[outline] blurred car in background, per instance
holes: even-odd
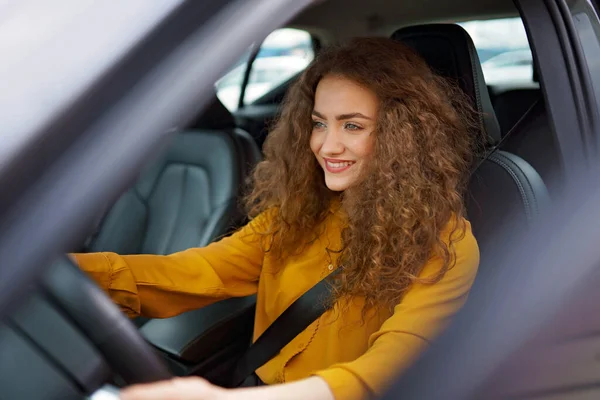
[[[530,49],[515,50],[507,51],[493,57],[482,63],[482,68],[487,85],[497,88],[501,87],[507,90],[513,88],[536,88],[540,85],[533,80],[533,61],[532,54]]]

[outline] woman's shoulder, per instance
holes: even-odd
[[[440,234],[442,239],[447,245],[470,253],[479,254],[479,250],[477,242],[472,230],[472,225],[466,218],[453,215]]]
[[[277,207],[270,207],[254,216],[250,216],[248,225],[261,230],[265,230],[268,229],[277,217],[279,208]]]
[[[455,273],[466,273],[475,275],[478,269],[480,260],[480,252],[477,240],[473,233],[471,223],[465,218],[456,218],[455,216],[453,225],[446,228],[446,243],[448,244],[451,256],[453,259],[451,264],[453,267],[449,272],[452,274],[451,270],[456,269]]]
[[[460,276],[474,277],[478,270],[480,259],[480,253],[477,241],[473,233],[471,224],[466,218],[453,216],[441,233],[441,237],[448,249],[450,256],[450,267],[445,275],[445,279],[450,279]],[[421,276],[426,276],[433,275],[438,272],[440,267],[443,262],[439,256],[433,256],[423,270]]]

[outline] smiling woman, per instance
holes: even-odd
[[[266,160],[258,166],[254,175],[254,189],[248,200],[250,216],[257,216],[273,207],[277,207],[277,214],[267,235],[273,235],[275,252],[297,253],[303,240],[310,238],[326,215],[329,205],[342,208],[349,219],[343,230],[343,248],[329,248],[338,251],[346,263],[339,295],[363,296],[369,307],[386,306],[393,309],[433,253],[445,260],[442,267],[430,280],[438,281],[452,264],[449,244],[439,235],[449,228],[455,241],[468,229],[463,218],[463,193],[472,159],[483,138],[463,92],[432,72],[424,61],[405,45],[388,39],[362,37],[342,46],[325,49],[289,91],[279,120],[265,143]]]
[[[232,391],[223,390],[197,379],[134,388],[124,394],[127,399],[150,399],[158,393],[193,399],[246,398],[277,399],[361,399],[382,393],[396,373],[406,369],[465,302],[479,264],[478,246],[464,217],[463,193],[478,134],[462,95],[441,78],[437,77],[411,49],[390,39],[357,39],[344,46],[327,49],[313,62],[288,92],[279,120],[265,142],[265,160],[258,165],[253,176],[253,189],[246,201],[251,222],[231,236],[203,248],[195,248],[167,256],[145,255],[125,256],[112,253],[74,255],[81,268],[89,273],[130,316],[168,317],[227,298],[257,294],[254,337],[260,337],[292,303],[334,270],[332,306],[255,372],[260,381],[273,386]]]
[[[333,191],[342,191],[348,188],[358,180],[363,169],[372,153],[374,142],[374,132],[379,100],[373,92],[347,79],[337,76],[327,76],[320,81],[316,89],[314,110],[312,112],[314,125],[310,142],[310,146],[315,155],[317,160],[325,172],[325,182],[328,188]]]

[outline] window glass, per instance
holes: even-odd
[[[215,83],[215,87],[219,100],[230,110],[236,110],[239,102],[240,90],[251,52],[249,48],[244,54],[229,70],[226,74]]]
[[[314,57],[314,53],[312,37],[307,31],[286,28],[275,31],[268,36],[263,43],[256,58],[252,64],[248,83],[244,97],[244,104],[250,104],[268,92],[305,69]]]
[[[486,83],[499,91],[524,88],[535,88],[540,86],[534,81],[533,60],[525,29],[520,17],[500,19],[467,21],[459,23],[472,37],[480,59]]]
[[[313,40],[311,34],[303,30],[284,28],[273,32],[263,41],[255,59],[252,63],[249,77],[244,96],[244,104],[250,104],[279,85],[305,69],[314,57]],[[248,56],[246,56],[216,83],[217,94],[222,103],[232,112],[238,108],[244,76],[247,68]]]

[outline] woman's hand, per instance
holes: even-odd
[[[326,382],[318,377],[312,377],[300,381],[284,384],[269,386],[263,386],[254,388],[224,389],[211,384],[205,380],[197,377],[190,377],[186,378],[177,378],[167,381],[149,384],[135,385],[123,390],[120,395],[121,400],[255,400],[278,400],[282,399],[295,400],[335,400]]]
[[[226,398],[227,390],[211,384],[206,380],[196,377],[189,377],[185,378],[176,378],[171,380],[149,384],[143,384],[131,386],[123,390],[120,394],[120,400],[195,400],[220,400]]]

